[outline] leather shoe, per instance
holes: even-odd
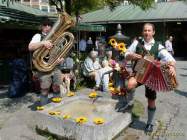
[[[153,131],[153,125],[151,124],[147,124],[145,128],[145,129],[146,134],[148,132],[149,133]]]

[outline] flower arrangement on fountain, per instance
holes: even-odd
[[[112,37],[109,41],[109,45],[110,45],[114,48],[116,49],[118,44],[116,40],[113,38]]]
[[[121,42],[120,44],[119,42],[117,47],[120,52],[125,53],[127,51],[125,43]]]
[[[95,124],[99,125],[104,123],[106,121],[102,118],[94,118],[93,121]]]
[[[82,124],[87,122],[89,120],[85,117],[81,116],[82,117],[79,117],[75,119],[76,123]]]
[[[112,38],[109,40],[109,45],[110,45],[115,49],[119,51],[121,53],[125,53],[127,51],[126,44],[123,42],[117,42],[116,39]]]

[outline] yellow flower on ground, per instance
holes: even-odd
[[[72,116],[69,115],[63,115],[63,119],[68,119]]]
[[[115,48],[116,48],[117,44],[117,41],[113,38],[112,37],[109,41],[109,44]]]
[[[75,119],[76,123],[82,124],[87,122],[87,118],[85,117],[79,117]]]
[[[37,106],[37,110],[42,111],[40,110],[44,110],[44,106]]]
[[[53,99],[52,97],[52,102],[57,103],[61,102],[62,100],[62,98],[58,97],[54,97]]]
[[[93,122],[98,125],[101,124],[102,124],[106,121],[102,118],[94,118]]]
[[[109,82],[108,87],[112,87],[113,85],[113,83],[111,82]]]
[[[109,91],[112,91],[110,92],[115,91],[115,88],[113,87],[109,87]]]
[[[113,94],[118,94],[120,91],[120,89],[112,87],[109,87],[109,91]]]
[[[69,97],[74,96],[76,94],[74,92],[70,92],[66,95]]]
[[[60,115],[62,113],[59,111],[49,111],[49,114],[52,115]]]
[[[126,52],[127,51],[126,46],[124,43],[119,43],[118,46],[118,50],[122,52]]]
[[[89,96],[91,98],[96,98],[97,97],[97,93],[94,91],[90,93]]]

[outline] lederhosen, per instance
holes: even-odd
[[[156,43],[152,46],[150,51],[148,52],[153,56],[155,56],[153,57],[157,60],[159,60],[158,56],[159,50],[158,51],[159,45],[159,43],[158,42],[154,42]],[[156,91],[152,90],[146,86],[145,87],[145,95],[148,99],[155,100],[156,98]],[[136,53],[141,55],[144,56],[145,55],[145,51],[142,47],[141,44],[138,44],[136,48]],[[138,87],[139,86],[143,84],[138,83]]]
[[[53,91],[55,88],[55,91],[59,90],[59,83],[62,83],[61,82],[60,78],[55,78],[57,77],[61,77],[59,76],[52,76],[55,75],[60,75],[61,73],[59,69],[57,68],[58,66],[52,71],[48,72],[42,72],[38,71],[33,65],[33,71],[35,71],[35,73],[40,82],[40,88],[42,89],[46,89],[50,88],[49,85],[51,85],[51,80],[50,80],[47,78],[45,78],[46,80],[41,80],[41,76],[42,78],[43,79],[44,79],[44,74],[45,76],[46,77],[48,75],[53,77],[53,78],[52,82],[54,83],[58,83],[58,84],[53,84],[52,89],[53,87]],[[41,34],[41,40],[43,40],[45,36],[46,35]],[[46,59],[48,59],[47,57]]]

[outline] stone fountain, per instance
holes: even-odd
[[[103,96],[98,96],[98,98],[89,98],[88,95],[82,94],[76,94],[76,96],[70,97],[64,97],[60,103],[51,103],[45,106],[45,109],[41,111],[37,111],[33,113],[33,119],[36,120],[35,122],[38,129],[49,133],[55,135],[60,139],[64,139],[87,140],[110,140],[114,138],[131,123],[131,114],[127,112],[115,112],[115,108],[117,101],[113,99]],[[81,124],[76,122],[75,119],[81,116],[87,117],[87,122]],[[104,118],[104,123],[98,125],[93,122],[93,118]],[[58,111],[61,113],[58,115],[51,115],[48,113],[52,111]],[[69,115],[70,118],[63,119],[63,115]]]

